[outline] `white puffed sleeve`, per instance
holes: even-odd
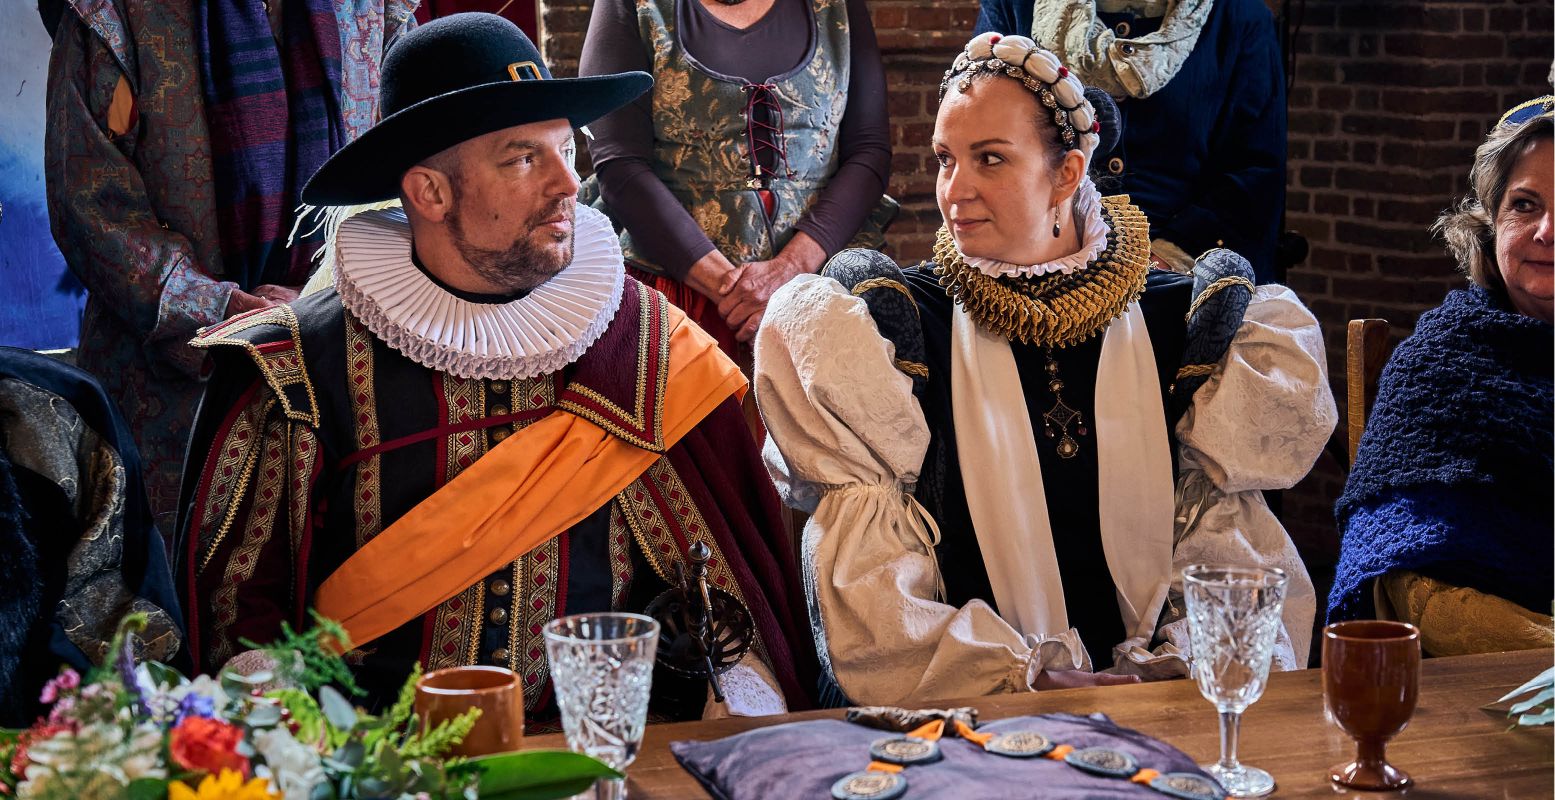
[[[911,391],[911,380],[894,367],[894,346],[880,335],[862,299],[852,296],[834,279],[809,275],[798,277],[773,295],[756,339],[755,395],[770,436],[766,450],[767,463],[784,496],[812,514],[804,529],[801,558],[812,624],[822,661],[852,701],[867,704],[891,704],[1027,690],[1040,667],[1074,669],[1082,665],[1041,663],[1049,649],[1070,660],[1069,649],[1056,642],[1034,650],[982,600],[958,608],[937,601],[942,591],[934,549],[939,537],[933,521],[911,496],[930,438],[923,414]]]
[[[1277,285],[1258,286],[1229,349],[1218,368],[1197,391],[1177,429],[1181,458],[1173,562],[1177,570],[1196,562],[1255,564],[1283,569],[1289,576],[1282,631],[1275,650],[1275,667],[1298,670],[1306,666],[1316,605],[1314,587],[1289,535],[1265,503],[1261,490],[1289,489],[1308,473],[1336,426],[1337,413],[1327,376],[1324,342],[1317,320],[1289,288]]]

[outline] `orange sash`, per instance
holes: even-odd
[[[313,603],[319,613],[343,624],[353,647],[360,647],[414,619],[564,531],[601,508],[658,460],[662,454],[633,446],[581,416],[558,410],[504,440],[352,555],[318,590]],[[742,394],[748,384],[735,365],[720,352],[714,339],[686,320],[682,311],[666,303],[670,331],[667,387],[662,407],[665,448],[669,448],[731,395]]]

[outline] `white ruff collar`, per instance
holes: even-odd
[[[993,259],[969,257],[962,253],[962,257],[969,266],[990,277],[1032,277],[1055,273],[1069,274],[1083,269],[1105,249],[1110,228],[1101,213],[1100,193],[1090,179],[1086,177],[1076,192],[1076,206],[1082,206],[1086,209],[1081,248],[1076,252],[1053,261],[1034,265],[1019,265]]]
[[[345,307],[382,341],[420,365],[466,379],[525,379],[556,371],[577,359],[605,332],[620,303],[625,273],[619,242],[607,217],[580,203],[575,210],[574,258],[569,266],[522,298],[505,303],[479,303],[461,299],[439,287],[411,261],[411,231],[402,208],[362,212],[341,223],[336,243],[335,284]]]

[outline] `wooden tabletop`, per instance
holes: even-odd
[[[1505,711],[1481,709],[1551,665],[1555,654],[1539,650],[1424,660],[1419,704],[1409,727],[1388,746],[1389,760],[1416,778],[1408,798],[1548,798],[1555,794],[1555,758],[1550,727],[1509,731]],[[1275,798],[1387,798],[1387,794],[1335,791],[1326,777],[1328,767],[1353,757],[1353,742],[1323,718],[1320,670],[1274,674],[1263,697],[1243,717],[1240,752],[1243,762],[1271,771],[1278,784]],[[1101,711],[1118,723],[1167,741],[1202,763],[1218,759],[1218,717],[1192,682],[1182,680],[1160,683],[993,696],[930,705],[936,707],[971,705],[980,709],[982,720],[1061,711],[1082,714]],[[628,796],[633,800],[683,800],[708,797],[668,751],[670,741],[715,739],[765,725],[842,715],[841,709],[772,717],[689,722],[649,726],[638,760],[628,768]],[[560,733],[526,738],[525,747],[566,747]]]

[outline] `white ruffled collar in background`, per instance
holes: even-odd
[[[1085,178],[1076,192],[1076,207],[1082,206],[1086,209],[1081,248],[1076,252],[1049,262],[1032,265],[1018,265],[994,259],[968,257],[962,254],[964,260],[969,266],[990,277],[1032,277],[1055,273],[1069,274],[1084,268],[1105,250],[1110,227],[1101,215],[1101,195],[1090,178]]]
[[[555,371],[578,359],[605,331],[619,307],[625,275],[620,244],[607,216],[581,203],[575,209],[574,257],[568,267],[523,297],[506,303],[479,303],[460,298],[443,289],[411,261],[411,231],[402,208],[362,212],[342,222],[336,241],[335,284],[345,307],[392,348],[425,367],[468,379],[525,379]]]

